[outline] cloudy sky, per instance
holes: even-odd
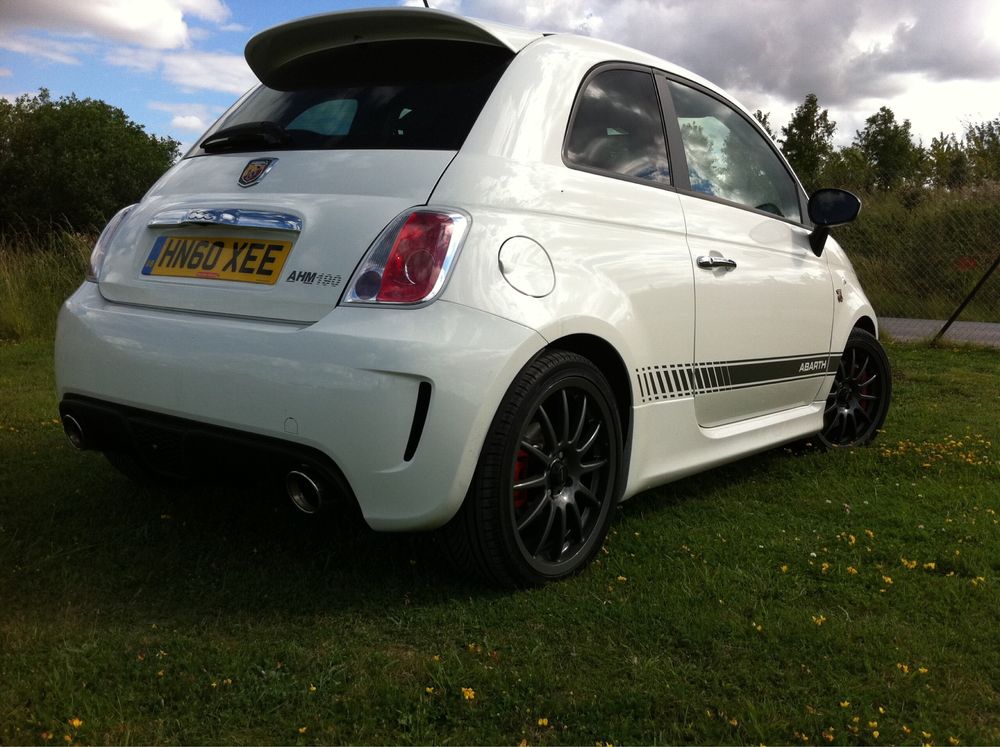
[[[938,132],[961,134],[965,124],[1000,117],[1000,1],[989,0],[713,0],[429,0],[432,7],[540,30],[585,34],[624,43],[678,63],[725,87],[749,108],[770,111],[773,128],[787,123],[792,110],[812,90],[838,124],[837,143],[846,144],[879,106],[889,105],[927,145]],[[421,0],[33,0],[0,0],[0,96],[8,98],[46,86],[55,97],[71,93],[101,99],[120,107],[149,130],[190,144],[254,79],[241,54],[250,35],[288,19],[330,10],[378,5],[422,4]]]

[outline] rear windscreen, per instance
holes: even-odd
[[[225,152],[295,149],[402,149],[455,150],[459,149],[513,54],[505,48],[462,42],[422,41],[397,41],[360,44],[300,57],[280,69],[275,77],[278,88],[259,87],[237,107],[216,123],[190,155]]]

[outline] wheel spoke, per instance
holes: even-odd
[[[859,399],[867,401],[877,401],[878,397],[875,395],[863,394],[859,394]]]
[[[570,442],[575,445],[579,440],[584,430],[589,397],[584,396],[582,399],[580,418],[575,432]]]
[[[604,467],[607,463],[607,459],[599,459],[598,461],[585,464],[581,462],[580,469],[580,474],[588,474]]]
[[[567,513],[566,506],[557,509],[559,523],[558,532],[556,539],[558,543],[557,548],[556,560],[559,560],[564,554],[568,548],[570,543],[567,542],[568,531],[567,528]]]
[[[542,515],[546,507],[551,507],[552,505],[549,494],[547,492],[538,502],[538,504],[532,509],[530,513],[518,526],[518,531],[522,532]]]
[[[600,502],[589,488],[581,483],[577,485],[576,495],[577,499],[582,498],[596,507],[600,507]]]
[[[521,440],[521,447],[547,465],[550,461],[550,456],[541,450],[533,444],[526,440]]]
[[[563,410],[562,425],[563,443],[569,442],[570,417],[569,410],[569,402],[567,389],[565,388],[561,390],[561,395]]]
[[[513,490],[521,490],[544,486],[546,483],[546,476],[544,473],[538,476],[525,479],[513,485]]]
[[[602,423],[597,423],[593,432],[588,438],[584,445],[577,449],[576,450],[581,457],[587,453],[593,445],[597,438],[601,430]]]
[[[557,437],[552,423],[543,405],[539,405],[537,411],[542,426],[549,441],[550,448],[554,450],[558,448],[559,441]]]
[[[545,502],[552,508],[548,513],[548,518],[544,529],[538,542],[535,551],[531,554],[534,556],[538,556],[541,552],[547,541],[554,523],[556,510],[552,505],[551,502],[546,500]]]
[[[571,529],[576,536],[577,542],[583,542],[585,538],[584,533],[583,519],[578,506],[574,503],[569,503],[566,507],[567,518]]]
[[[878,378],[878,374],[873,374],[868,380],[858,385],[863,388],[868,386],[872,384]]]

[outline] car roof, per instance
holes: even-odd
[[[574,54],[610,62],[615,61],[648,66],[695,82],[746,109],[718,86],[687,69],[651,54],[612,42],[578,35],[535,31],[433,9],[417,7],[394,7],[365,9],[317,14],[293,20],[262,31],[250,39],[245,48],[245,57],[252,70],[265,86],[281,83],[282,73],[288,66],[309,55],[355,44],[386,41],[429,40],[472,42],[505,48],[515,55],[532,42],[565,47],[568,54]]]

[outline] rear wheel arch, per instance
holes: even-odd
[[[625,460],[627,466],[631,431],[631,410],[633,403],[631,382],[626,364],[617,349],[605,339],[591,334],[579,333],[560,338],[550,343],[548,350],[563,350],[578,354],[594,363],[602,372],[610,385],[616,401],[625,443]]]

